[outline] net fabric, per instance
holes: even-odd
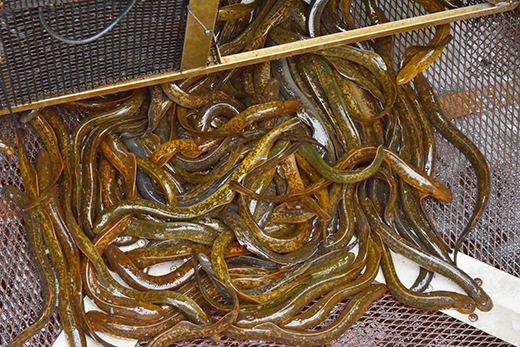
[[[187,14],[187,0],[138,1],[126,16],[109,32],[100,39],[88,44],[70,45],[52,38],[39,23],[38,8],[20,9],[0,12],[0,55],[2,59],[0,63],[0,71],[6,84],[11,105],[21,105],[47,98],[73,93],[103,85],[180,69]],[[73,39],[82,39],[98,33],[110,24],[123,10],[128,3],[124,1],[102,0],[94,0],[44,7],[44,17],[49,25],[61,36]],[[6,98],[3,94],[0,99],[2,108],[6,109]]]
[[[519,137],[517,126],[520,122],[520,70],[519,66],[520,46],[520,10],[451,24],[453,39],[446,51],[432,66],[427,73],[441,99],[446,112],[460,129],[474,141],[488,159],[492,173],[491,203],[462,248],[462,252],[520,278],[520,206],[518,200]],[[432,346],[511,346],[499,339],[438,312],[415,309],[404,306],[387,294],[373,305],[365,315],[332,346]],[[19,212],[0,193],[0,260],[4,266],[0,268],[0,346],[5,346],[35,315],[41,304],[37,278],[25,247],[24,234]],[[454,193],[454,201],[450,204],[429,201],[430,214],[447,242],[453,247],[456,236],[467,222],[475,199],[475,180],[473,172],[463,156],[445,141],[438,137],[436,178],[445,183]],[[0,153],[1,184],[21,185],[17,161]],[[433,34],[432,28],[411,33],[400,34],[396,39],[396,51],[401,54],[406,46],[419,43]],[[56,316],[49,326],[33,340],[33,345],[50,346],[60,329]],[[392,12],[385,8],[386,13],[393,19],[423,13],[420,7],[406,7],[399,2],[392,2]],[[0,134],[13,142],[13,126],[8,117],[0,117]],[[219,346],[266,346],[263,342],[239,341],[223,338]],[[73,113],[68,108],[60,108],[60,113],[72,128],[83,114]],[[33,156],[41,145],[33,132],[28,128],[27,148]],[[214,346],[213,342],[202,338],[187,343],[182,341],[178,346]],[[337,316],[341,307],[337,307],[328,322]],[[353,13],[363,8],[354,6]]]

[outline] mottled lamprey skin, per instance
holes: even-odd
[[[1,136],[0,137],[0,152],[1,152],[7,155],[13,155],[15,152],[15,150],[7,139]]]
[[[41,283],[44,304],[34,322],[7,345],[21,346],[46,325],[56,307],[71,346],[85,346],[87,337],[111,347],[97,332],[145,341],[147,346],[167,346],[175,342],[206,337],[217,343],[221,336],[316,347],[338,339],[387,291],[404,304],[428,310],[451,308],[465,314],[493,309],[492,300],[474,280],[456,265],[423,204],[425,196],[447,202],[452,200],[449,183],[434,179],[436,149],[433,128],[466,155],[476,172],[477,198],[474,211],[456,243],[454,256],[486,207],[490,196],[490,169],[481,151],[446,119],[428,80],[421,73],[439,56],[450,41],[449,25],[440,25],[429,42],[408,48],[400,59],[400,67],[392,66],[394,37],[319,50],[315,52],[203,76],[27,112],[16,125],[16,147],[0,136],[0,156],[17,155],[24,189],[4,185],[2,192],[17,204],[24,219],[27,244]],[[298,41],[356,27],[349,0],[316,0],[307,5],[300,0],[272,0],[244,3],[229,0],[220,5],[216,26],[222,56],[276,44]],[[415,261],[422,270],[411,289],[406,287],[396,272],[391,250]],[[436,272],[452,280],[465,294],[446,291],[424,292]],[[461,6],[458,0],[413,0],[430,12]],[[374,0],[362,1],[369,20],[376,25],[389,21]],[[42,143],[35,154],[25,151],[25,126],[36,130]],[[72,107],[85,115],[76,127],[68,130],[60,114]],[[86,313],[82,302],[86,295],[98,308]],[[379,269],[383,272],[387,284],[373,284]],[[335,319],[323,327],[339,303],[343,303]],[[162,273],[153,272],[157,264],[169,269]]]

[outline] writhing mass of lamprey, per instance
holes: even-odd
[[[308,346],[324,344],[341,336],[387,290],[404,304],[427,309],[455,309],[463,313],[492,310],[492,300],[473,279],[457,267],[424,206],[425,197],[449,202],[453,198],[447,183],[434,179],[436,148],[434,129],[454,145],[467,157],[476,173],[478,191],[474,211],[456,243],[455,253],[485,208],[489,197],[489,168],[480,150],[447,120],[423,71],[437,58],[451,39],[449,25],[440,25],[429,42],[408,48],[401,57],[394,56],[394,37],[386,37],[137,90],[35,110],[22,115],[16,146],[25,191],[9,185],[2,188],[18,205],[24,218],[28,244],[41,279],[44,302],[39,318],[8,345],[20,346],[47,323],[56,307],[71,346],[85,346],[87,335],[110,347],[96,332],[148,341],[146,346],[163,346],[194,337],[253,339]],[[267,0],[248,3],[223,2],[219,11],[217,30],[221,54],[226,55],[352,29],[356,20],[350,16],[351,0],[317,0],[309,4],[296,0]],[[421,270],[412,288],[405,287],[395,270],[392,251],[415,261]],[[24,146],[24,126],[36,129],[43,144],[33,161]],[[435,272],[448,278],[458,285],[462,293],[426,290]],[[363,0],[365,12],[373,25],[388,21],[375,0]],[[460,5],[456,0],[414,0],[431,13]],[[162,275],[150,274],[150,267],[173,260],[181,264]],[[81,113],[79,124],[69,129],[59,114]],[[85,313],[82,302],[87,295],[99,308]],[[0,139],[0,150],[9,155],[16,151],[5,139]],[[331,323],[323,323],[339,302],[345,302]],[[381,267],[387,284],[374,284],[374,278]],[[125,252],[122,247],[139,241],[145,245]],[[113,278],[116,272],[125,285]]]

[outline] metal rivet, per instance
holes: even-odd
[[[474,313],[470,314],[468,317],[469,321],[474,322],[476,322],[478,319],[478,315]]]
[[[483,282],[482,279],[478,278],[476,278],[474,279],[476,283],[480,286],[481,286]]]

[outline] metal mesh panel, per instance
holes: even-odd
[[[341,338],[327,345],[340,347],[355,346],[380,346],[391,347],[414,346],[466,346],[507,347],[512,346],[491,335],[487,334],[451,317],[435,311],[426,311],[408,307],[396,301],[390,294],[387,294],[373,304],[370,308]],[[276,343],[266,343],[255,341],[238,341],[224,337],[218,346],[233,347],[282,346],[287,345]],[[171,345],[187,347],[215,346],[214,342],[204,339],[189,341]],[[340,314],[340,305],[336,309],[324,323],[328,324]]]
[[[40,24],[37,8],[8,11],[0,14],[1,56],[0,67],[8,92],[11,105],[20,105],[43,99],[80,91],[103,85],[179,69],[182,55],[187,14],[187,0],[160,1],[138,1],[128,14],[108,33],[98,40],[91,43],[79,45],[70,45],[59,41],[51,37]],[[94,35],[110,24],[123,10],[128,2],[108,0],[96,0],[46,7],[44,11],[44,17],[49,24],[58,34],[67,38],[80,39]],[[2,95],[2,108],[6,108],[5,96]]]
[[[0,193],[0,265],[0,315],[0,346],[4,346],[10,341],[22,330],[34,322],[40,311],[42,300],[38,276],[31,260],[31,256],[25,241],[25,233],[20,214],[13,202],[9,201]],[[1,185],[10,184],[20,187],[22,186],[18,164],[14,157],[7,156],[0,154]],[[61,330],[56,312],[42,332],[31,339],[31,346],[48,346],[50,341],[54,341]],[[13,131],[14,127],[7,117],[2,117],[0,134],[14,142]],[[27,151],[34,154],[41,146],[36,140],[36,134],[28,129]]]
[[[520,278],[520,235],[518,231],[520,204],[517,192],[518,180],[517,176],[519,141],[518,130],[520,107],[520,69],[519,65],[520,49],[520,9],[510,12],[453,23],[451,27],[452,40],[441,56],[425,73],[440,97],[446,113],[457,127],[477,145],[486,157],[490,166],[492,186],[489,206],[462,247],[462,252]],[[469,220],[476,197],[476,181],[472,167],[462,154],[441,136],[437,136],[437,160],[434,177],[444,183],[453,193],[453,202],[445,203],[431,199],[429,203],[429,213],[449,245],[453,247],[457,237]],[[425,9],[415,3],[403,2],[379,2],[390,20],[396,20],[428,13]],[[409,45],[423,44],[433,37],[434,27],[396,35],[395,52],[396,61]],[[351,13],[359,26],[365,26],[368,21],[361,2],[354,2]],[[472,5],[483,1],[470,1],[466,5]]]
[[[520,233],[518,232],[520,204],[518,197],[518,154],[519,144],[518,129],[520,110],[520,70],[518,66],[520,50],[520,27],[518,19],[520,13],[517,8],[513,13],[494,16],[459,24],[461,31],[453,45],[458,50],[451,50],[446,58],[455,61],[464,57],[465,63],[457,64],[443,72],[437,69],[428,74],[431,80],[437,81],[437,88],[443,85],[445,106],[453,116],[457,116],[453,121],[462,131],[470,137],[486,156],[491,168],[492,189],[489,207],[463,247],[463,252],[515,276],[520,277]],[[469,217],[469,210],[474,204],[476,187],[473,172],[468,162],[444,140],[438,145],[442,150],[441,154],[450,152],[453,159],[448,161],[446,156],[438,162],[441,169],[437,171],[437,177],[444,182],[450,182],[455,198],[451,206],[432,202],[432,211],[438,211],[434,216],[450,245],[454,245],[455,237]],[[458,114],[456,111],[459,105],[468,105],[473,112]],[[454,101],[453,92],[463,96]]]
[[[520,10],[456,23],[451,24],[454,39],[426,74],[441,97],[445,110],[455,124],[474,141],[488,159],[492,173],[491,201],[487,210],[462,248],[462,252],[520,278],[520,206],[518,198],[520,192],[518,151],[520,142],[518,127],[520,118]],[[415,309],[404,306],[387,294],[373,305],[365,315],[333,345],[340,346],[511,346],[499,339],[439,312]],[[16,209],[0,196],[0,275],[0,345],[4,346],[34,318],[41,302],[37,280],[25,247],[23,227]],[[447,241],[453,246],[456,236],[467,222],[474,202],[476,190],[474,174],[462,155],[443,139],[437,137],[438,150],[437,154],[436,177],[453,191],[454,198],[451,205],[432,200],[429,206],[430,214]],[[0,183],[21,186],[17,161],[0,153]],[[424,30],[398,35],[396,39],[396,52],[401,54],[406,46],[419,43],[432,35],[433,29]],[[397,2],[388,2],[386,12],[393,20],[421,13],[422,9]],[[33,340],[32,345],[50,345],[59,330],[59,324],[55,318],[47,328]],[[219,346],[251,346],[280,345],[249,341],[239,341],[223,338]],[[13,140],[13,126],[6,116],[0,119],[0,134]],[[63,108],[61,113],[72,127],[82,115]],[[34,133],[30,132],[26,146],[33,155],[40,146]],[[189,342],[181,342],[179,346],[214,346],[213,342],[202,338]],[[353,14],[363,9],[355,3]],[[337,312],[330,316],[328,322],[337,316]]]
[[[77,0],[7,0],[3,2],[3,8],[8,11],[13,10],[27,9],[37,7],[39,6],[58,5],[75,2]]]

